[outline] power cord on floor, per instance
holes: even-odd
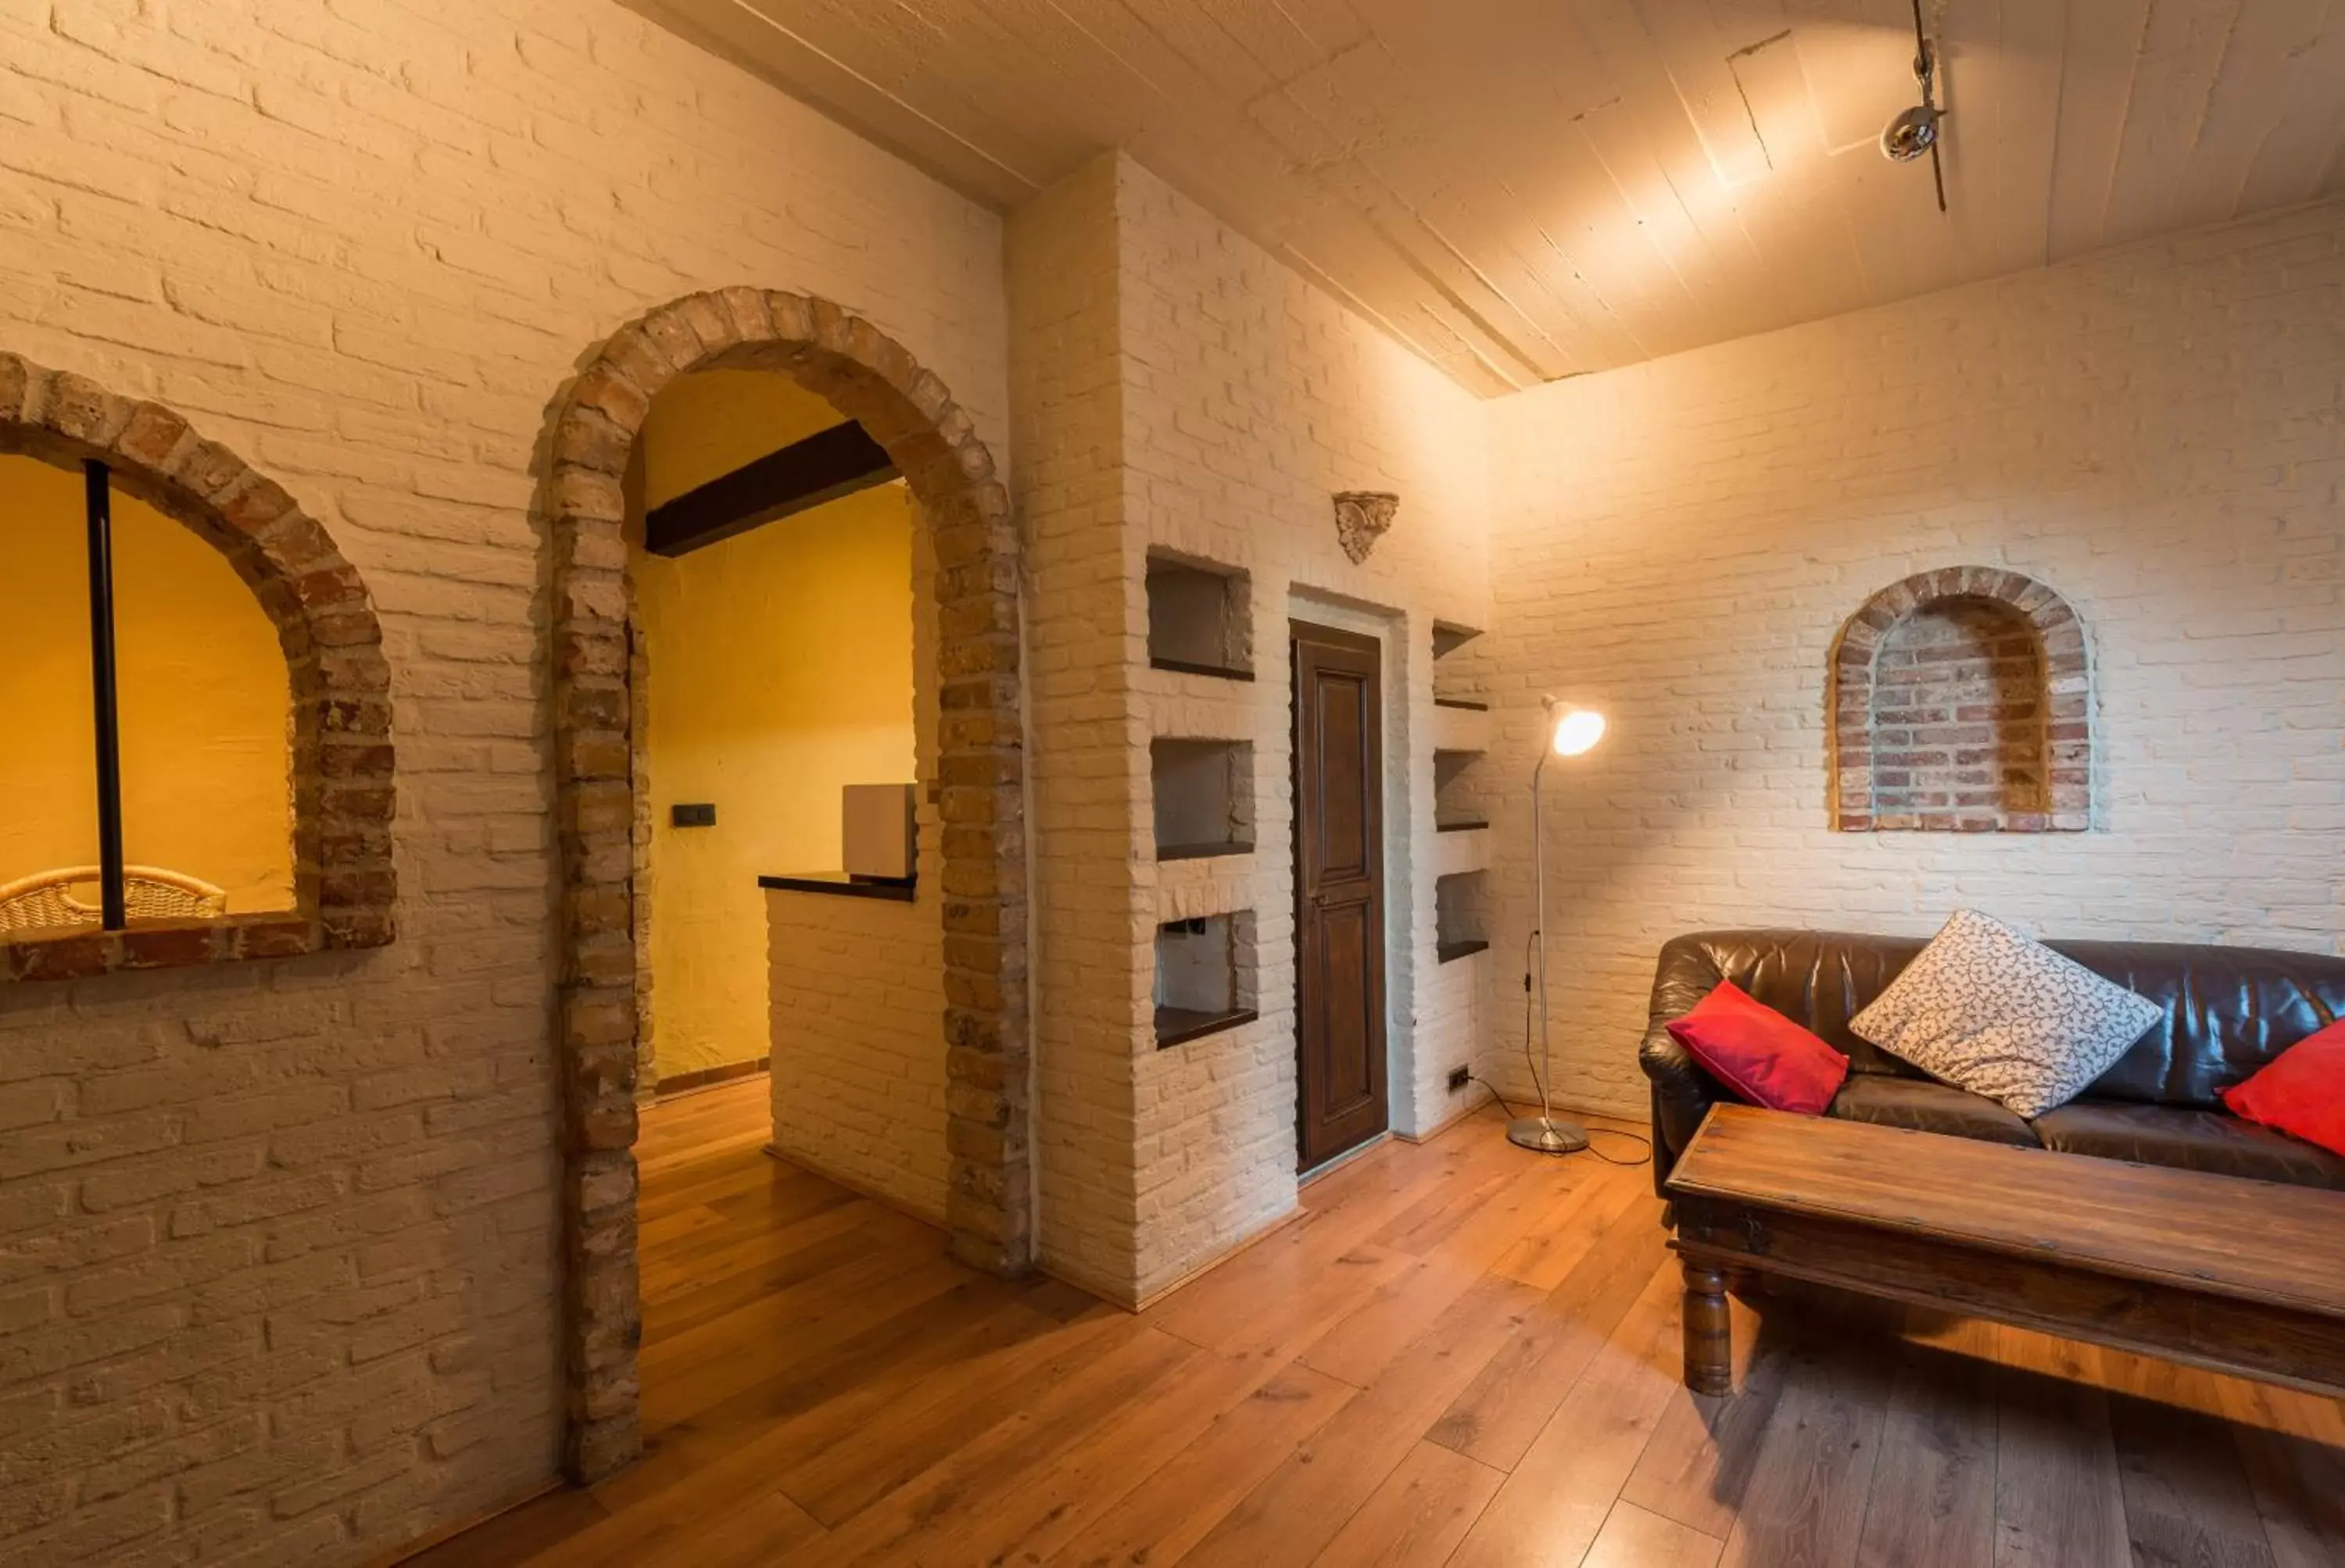
[[[1650,1163],[1653,1155],[1650,1140],[1641,1135],[1615,1129],[1589,1127],[1587,1151],[1602,1162],[1617,1166],[1632,1168]],[[1543,1106],[1549,1103],[1548,1091],[1531,1047],[1533,1030],[1533,962],[1535,955],[1543,965],[1544,956],[1538,945],[1542,933],[1535,927],[1525,939],[1523,1055]],[[1641,1156],[1633,1159],[1616,1159],[1594,1145],[1597,1135],[1627,1138],[1642,1148]],[[1512,1119],[1515,1109],[1494,1083],[1469,1074],[1469,1081],[1483,1082]]]
[[[1618,1129],[1590,1126],[1584,1128],[1590,1139],[1587,1151],[1604,1163],[1626,1168],[1633,1168],[1650,1164],[1652,1156],[1650,1140],[1644,1135]],[[1643,1151],[1638,1157],[1629,1159],[1615,1158],[1596,1146],[1593,1140],[1599,1135],[1629,1139]],[[1469,1074],[1469,1082],[1479,1083],[1488,1089],[1511,1119],[1516,1119],[1515,1108],[1497,1084],[1477,1074]]]

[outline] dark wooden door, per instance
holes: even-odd
[[[1374,639],[1295,622],[1293,633],[1298,1013],[1298,1168],[1309,1169],[1378,1135],[1388,1126],[1386,1056],[1380,650]]]

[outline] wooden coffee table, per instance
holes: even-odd
[[[1729,1277],[1778,1275],[2001,1321],[2328,1395],[2345,1396],[2345,1195],[1722,1104],[1713,1108],[1669,1178],[1685,1280],[1685,1384],[1700,1394],[1731,1392]]]

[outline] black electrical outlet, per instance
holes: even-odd
[[[704,828],[716,826],[716,807],[712,803],[678,803],[671,806],[671,824],[676,828]]]
[[[1450,1069],[1447,1077],[1447,1089],[1452,1095],[1466,1088],[1471,1080],[1470,1069],[1463,1065]]]

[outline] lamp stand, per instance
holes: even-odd
[[[1536,973],[1541,1060],[1538,1081],[1540,1095],[1540,1115],[1510,1120],[1507,1131],[1508,1139],[1517,1145],[1542,1153],[1566,1155],[1588,1148],[1589,1137],[1585,1128],[1553,1118],[1549,1087],[1552,1081],[1551,1044],[1548,1019],[1547,942],[1544,926],[1545,885],[1542,822],[1542,772],[1551,747],[1542,743],[1532,780],[1535,894]],[[1548,718],[1552,728],[1552,701]]]
[[[1569,1123],[1560,1122],[1543,1116],[1514,1119],[1508,1123],[1507,1135],[1512,1144],[1541,1153],[1567,1155],[1585,1150],[1589,1140],[1584,1130]]]

